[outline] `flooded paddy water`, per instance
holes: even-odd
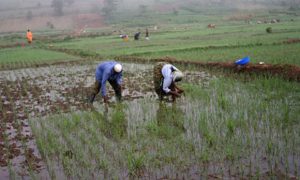
[[[259,117],[264,120],[259,124],[249,121],[247,117],[254,118],[245,111],[241,116],[227,107],[229,103],[221,94],[222,99],[218,98],[218,89],[212,89],[212,95],[200,89],[206,89],[216,77],[205,71],[195,71],[188,69],[182,69],[185,75],[183,85],[194,87],[189,90],[202,95],[200,97],[183,95],[175,104],[165,102],[160,104],[153,89],[153,83],[152,64],[143,64],[123,63],[124,69],[123,78],[124,84],[122,88],[123,103],[119,104],[115,102],[113,90],[109,84],[107,86],[111,104],[105,107],[99,94],[92,106],[87,103],[87,97],[94,83],[95,68],[98,62],[83,65],[76,64],[70,65],[66,64],[35,68],[30,68],[7,71],[0,71],[1,95],[0,107],[1,129],[0,141],[1,145],[0,176],[4,178],[21,177],[27,179],[34,177],[45,179],[101,179],[112,178],[129,179],[136,177],[149,179],[247,178],[272,176],[293,178],[299,176],[300,168],[299,151],[292,155],[290,151],[281,151],[287,145],[281,141],[274,151],[272,140],[268,148],[272,152],[269,158],[262,147],[265,141],[259,139],[260,133],[272,133],[272,129],[267,128],[260,131],[260,127],[268,126],[267,117]],[[247,152],[246,157],[236,149],[244,149],[245,143],[251,149],[257,145],[256,151]],[[230,122],[231,114],[246,121],[235,125]],[[233,102],[238,101],[239,94],[234,94]],[[268,139],[279,140],[273,136]],[[297,133],[294,129],[290,133]],[[239,93],[244,90],[238,89]]]

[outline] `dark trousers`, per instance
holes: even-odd
[[[158,95],[160,100],[163,100],[164,96],[166,96],[171,95],[164,92],[166,91],[163,90],[163,86],[164,85],[162,85],[161,85],[159,89],[156,90],[156,92]],[[173,82],[168,88],[172,91],[175,91],[175,89],[176,91],[175,86]],[[162,83],[163,84],[163,80],[162,78]]]
[[[109,81],[110,84],[113,88],[118,101],[122,100],[121,99],[121,86],[116,82],[118,81]],[[101,88],[101,84],[100,82],[96,80],[96,81],[93,88],[92,97],[95,97],[99,92]]]

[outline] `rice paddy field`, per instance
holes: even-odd
[[[6,70],[7,69],[15,69],[20,67],[24,68],[25,67],[31,67],[35,65],[39,65],[46,64],[50,65],[51,63],[60,62],[66,62],[79,60],[81,58],[75,57],[70,55],[57,52],[48,51],[46,50],[29,47],[25,47],[21,48],[19,47],[15,47],[17,48],[1,49],[0,52],[0,58],[1,60],[0,65],[0,69]]]
[[[88,30],[84,36],[64,36],[58,32],[49,38],[45,32],[37,32],[39,38],[30,45],[20,38],[10,35],[2,37],[0,53],[0,129],[0,179],[300,179],[300,87],[299,82],[300,50],[300,17],[293,15],[258,14],[256,21],[262,18],[281,18],[280,22],[272,24],[247,23],[243,20],[238,21],[225,17],[216,18],[214,14],[202,20],[193,16],[192,22],[179,18],[174,22],[150,29],[150,40],[145,40],[143,32],[139,41],[133,40],[132,35],[136,29],[123,23],[124,30],[130,35],[129,41],[123,41],[115,31],[122,26],[102,30]],[[119,59],[123,66],[122,103],[115,101],[113,88],[107,84],[110,104],[103,104],[101,97],[97,96],[93,105],[86,102],[94,82],[94,74],[97,64],[107,59]],[[174,104],[168,100],[160,102],[153,88],[153,65],[160,58],[186,62],[175,64],[186,75],[178,85],[186,91]],[[245,56],[250,56],[251,64],[286,65],[291,66],[296,78],[288,80],[280,76],[267,76],[256,73],[249,74],[197,66],[194,62],[205,63],[231,63]],[[207,28],[207,23],[213,20],[217,23],[215,28]],[[266,33],[266,27],[272,27],[272,33]]]

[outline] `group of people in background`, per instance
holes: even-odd
[[[30,30],[29,28],[26,33],[26,36],[28,44],[31,44],[33,40],[33,35],[31,31]],[[129,36],[126,34],[120,34],[120,36],[119,37],[123,39],[123,41],[127,42],[129,40]],[[141,31],[140,33],[140,31],[134,34],[134,40],[139,40],[140,38]],[[146,28],[145,35],[145,39],[148,40],[149,40],[149,33],[148,28]]]
[[[104,103],[108,103],[109,97],[108,99],[106,88],[106,82],[108,81],[114,90],[117,100],[121,102],[122,96],[122,78],[123,68],[121,64],[117,62],[112,60],[113,61],[106,61],[98,65],[96,69],[95,78],[95,83],[93,87],[91,95],[89,97],[89,101],[92,105],[97,94],[101,92]],[[179,87],[175,82],[181,81],[184,75],[180,70],[173,65],[165,62],[159,62],[154,65],[153,74],[154,88],[160,100],[163,101],[165,97],[171,96],[174,103],[177,97],[180,97],[184,90]]]
[[[129,40],[129,36],[126,34],[120,34],[119,38],[120,36],[123,40],[123,41],[127,42]],[[134,40],[139,40],[140,38],[141,32],[139,31],[135,33],[134,36]],[[145,39],[148,40],[149,40],[149,33],[148,28],[146,28],[145,35]]]
[[[31,44],[33,40],[33,35],[30,29],[28,29],[26,33],[26,36],[28,44]],[[123,39],[123,41],[127,42],[129,40],[129,36],[126,34],[120,34],[120,36],[119,37]],[[141,32],[138,32],[134,34],[134,40],[139,40],[140,38],[140,36]],[[149,33],[148,28],[146,28],[145,35],[145,39],[148,40],[149,40]]]

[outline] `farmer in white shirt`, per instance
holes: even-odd
[[[184,92],[181,88],[178,87],[175,83],[182,80],[183,76],[183,74],[181,71],[171,64],[170,64],[163,62],[159,62],[155,64],[154,69],[154,82],[155,90],[161,100],[163,100],[163,97],[166,96],[171,95],[172,97],[172,101],[175,101],[177,97],[180,97],[180,94]]]

